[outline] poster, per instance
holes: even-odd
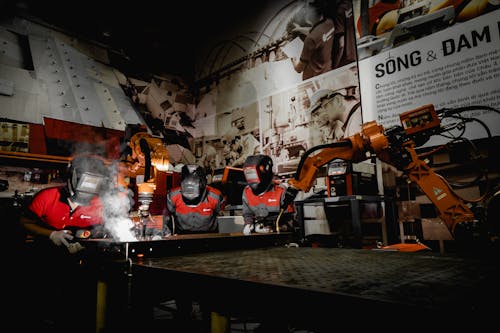
[[[359,61],[359,71],[362,107],[364,121],[375,120],[386,128],[396,125],[400,125],[399,114],[432,103],[436,109],[461,107],[474,105],[487,106],[500,109],[500,9],[463,22],[457,23],[445,29],[403,44],[397,47],[393,47]],[[476,110],[465,113],[466,115],[481,120],[468,123],[464,135],[469,139],[479,139],[487,136],[487,131],[481,123],[487,124],[492,136],[500,135],[500,125],[498,113],[486,110]],[[450,139],[435,137],[427,145],[440,144]]]
[[[359,132],[361,125],[361,110],[359,106],[359,86],[356,62],[356,48],[351,0],[336,1],[284,2],[270,11],[263,12],[262,17],[269,17],[264,26],[256,26],[255,31],[263,31],[258,40],[261,44],[256,51],[240,55],[232,65],[206,82],[196,109],[197,115],[204,115],[195,122],[198,129],[193,141],[197,162],[210,170],[227,167],[241,167],[248,155],[265,154],[273,159],[275,173],[286,178],[295,172],[304,153],[313,146],[334,142],[354,132]],[[236,55],[231,51],[241,52],[242,48],[235,48],[235,43],[218,43],[210,55],[219,55],[221,59],[213,59],[213,70]],[[227,46],[227,50],[216,52],[223,45]],[[256,42],[248,46],[250,51],[256,47]],[[244,46],[244,42],[239,39],[237,45]]]
[[[260,99],[260,124],[262,153],[272,157],[276,168],[276,173],[280,176],[286,177],[294,174],[304,153],[313,147],[338,141],[360,131],[362,122],[359,98],[359,89],[357,67],[353,65],[337,69],[316,77],[291,88],[280,91]]]

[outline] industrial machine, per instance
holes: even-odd
[[[155,137],[144,131],[140,131],[130,136],[127,149],[122,154],[118,183],[123,186],[138,187],[134,192],[134,199],[137,204],[137,209],[140,215],[144,217],[150,214],[161,214],[164,207],[167,190],[180,184],[180,176],[178,173],[170,172],[171,166],[167,149],[165,144],[161,138]]]
[[[126,167],[126,172],[127,176],[132,176],[143,175],[145,183],[146,182],[155,177],[151,173],[152,169],[160,171],[167,171],[170,165],[169,160],[169,155],[165,144],[161,138],[154,137],[147,132],[140,131],[131,136],[129,140],[129,152],[123,161]]]
[[[456,193],[445,179],[433,171],[429,166],[417,153],[415,148],[426,143],[431,136],[464,127],[465,123],[476,119],[460,115],[461,112],[482,109],[499,113],[496,109],[485,106],[472,106],[453,109],[444,109],[436,111],[433,105],[425,105],[419,108],[400,114],[401,126],[394,126],[386,130],[374,121],[368,122],[363,125],[361,132],[338,142],[313,147],[303,155],[294,178],[290,179],[285,207],[294,199],[298,191],[308,192],[314,181],[319,168],[334,160],[339,159],[351,162],[360,162],[376,156],[382,161],[394,166],[405,173],[409,181],[414,182],[431,201],[435,206],[440,217],[454,236],[468,234],[478,222],[470,208],[469,204]],[[440,120],[444,118],[453,118],[459,122],[444,126]]]
[[[227,205],[232,205],[234,206],[242,204],[242,194],[243,190],[246,185],[246,180],[242,168],[230,167],[225,167],[213,170],[212,180],[210,185],[220,190],[227,198]]]
[[[363,162],[359,163],[355,163],[341,159],[335,159],[328,164],[326,180],[327,190],[327,197],[344,195],[367,194],[378,194],[378,188],[375,167],[375,163],[367,163]]]

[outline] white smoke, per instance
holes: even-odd
[[[102,197],[105,228],[109,231],[113,239],[120,241],[135,241],[136,237],[133,231],[134,223],[129,217],[128,214],[130,210],[130,200],[126,192],[112,191],[108,193],[105,193]]]
[[[86,170],[104,175],[109,178],[108,186],[101,190],[100,198],[103,205],[103,216],[104,226],[109,235],[108,236],[114,240],[119,241],[136,241],[137,239],[134,230],[134,224],[132,220],[129,216],[129,213],[133,204],[133,194],[131,190],[117,185],[118,173],[118,167],[116,163],[106,166],[86,157],[86,155],[92,155],[93,152],[88,151],[85,153],[76,154],[76,158],[72,160],[73,167],[82,170]],[[104,167],[106,170],[101,169]]]
[[[129,214],[131,207],[131,195],[130,190],[121,190],[117,189],[116,185],[111,182],[110,187],[101,197],[103,205],[103,215],[105,227],[113,239],[119,241],[135,241],[137,239],[133,230],[134,224],[132,220],[130,219]],[[112,166],[109,171],[111,179],[116,179],[117,170],[116,166]]]

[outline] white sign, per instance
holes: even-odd
[[[500,29],[499,10],[489,13],[463,23],[457,23],[449,28],[370,57],[359,62],[359,72],[364,122],[375,120],[386,128],[395,125],[400,125],[399,114],[432,103],[436,109],[461,107],[474,105],[487,106],[500,109]],[[487,125],[493,136],[500,135],[500,113],[484,110],[476,110],[465,113],[464,115],[477,118]],[[486,137],[487,133],[478,121],[469,122],[464,135],[471,140]],[[438,144],[435,139],[432,144]]]

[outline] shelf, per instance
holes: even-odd
[[[363,218],[360,213],[360,205],[368,203],[385,203],[390,205],[394,202],[389,198],[385,197],[382,195],[347,195],[345,196],[329,197],[309,199],[294,202],[297,212],[297,219],[301,229],[301,236],[302,240],[306,240],[305,227],[305,217],[304,206],[306,205],[323,206],[327,215],[326,209],[336,209],[340,207],[349,208],[350,214],[348,219],[351,223],[350,227],[352,229],[345,235],[353,238],[352,245],[355,247],[362,247],[362,242],[366,235],[362,233],[362,225],[365,223],[376,223],[381,225],[381,234],[384,246],[388,244],[386,222],[386,216],[384,212],[381,216],[376,218]],[[326,217],[328,221],[328,215]]]
[[[56,156],[52,155],[36,154],[20,152],[0,151],[0,159],[9,159],[27,161],[45,162],[52,163],[68,164],[72,157]]]

